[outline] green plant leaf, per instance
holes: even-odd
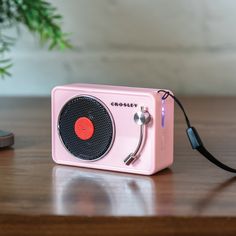
[[[15,42],[15,38],[7,35],[3,34],[3,32],[6,28],[13,27],[18,27],[20,25],[25,25],[27,29],[31,32],[37,37],[42,45],[47,45],[49,50],[57,49],[61,50],[74,48],[73,47],[69,39],[70,34],[64,33],[61,28],[62,20],[62,16],[58,13],[57,8],[47,1],[43,0],[0,0],[0,59],[3,58],[0,62],[0,77],[10,76],[9,70],[12,66],[11,59],[4,59],[6,53],[10,51]]]

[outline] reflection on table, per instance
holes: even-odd
[[[167,170],[168,179],[166,175],[165,177],[166,181],[158,183],[158,181],[154,181],[153,177],[142,176],[104,171],[85,169],[66,166],[55,166],[53,170],[53,192],[55,213],[62,215],[86,215],[90,216],[95,215],[131,215],[135,216],[144,215],[153,215],[158,211],[162,209],[168,209],[167,215],[171,213],[173,198],[170,194],[167,195],[162,191],[160,195],[158,190],[164,187],[167,193],[171,193],[172,183],[172,174],[170,170]],[[164,203],[165,208],[162,207]]]

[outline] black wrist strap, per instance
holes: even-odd
[[[194,127],[191,126],[190,122],[183,106],[179,100],[172,94],[168,91],[164,90],[159,90],[158,93],[164,93],[162,97],[163,100],[168,99],[166,98],[171,97],[178,105],[182,111],[184,115],[186,121],[187,127],[188,127],[186,131],[191,145],[193,149],[195,149],[207,159],[214,164],[219,167],[229,172],[236,173],[236,169],[230,167],[226,165],[217,159],[205,148],[197,131]]]

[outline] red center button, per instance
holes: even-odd
[[[85,117],[79,117],[75,123],[74,128],[76,134],[79,138],[83,140],[87,140],[91,138],[93,136],[94,132],[94,126],[92,122],[89,118]]]

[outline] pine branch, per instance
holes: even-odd
[[[14,44],[14,39],[10,37],[3,35],[0,30],[0,55],[2,55],[2,57],[0,59],[0,77],[3,78],[6,76],[11,76],[9,70],[12,66],[12,63],[10,59],[5,59],[5,54],[10,51],[10,49]],[[1,59],[2,58],[4,59]]]
[[[39,38],[41,45],[47,45],[49,50],[56,49],[62,50],[66,48],[71,48],[72,46],[69,40],[69,35],[63,32],[61,28],[62,16],[57,13],[57,9],[49,3],[43,0],[0,0],[0,55],[3,59],[0,58],[0,77],[10,76],[9,69],[12,65],[11,61],[5,59],[5,55],[11,48],[14,44],[15,40],[7,36],[2,33],[4,29],[17,26],[21,24],[26,26],[28,30],[34,34]]]

